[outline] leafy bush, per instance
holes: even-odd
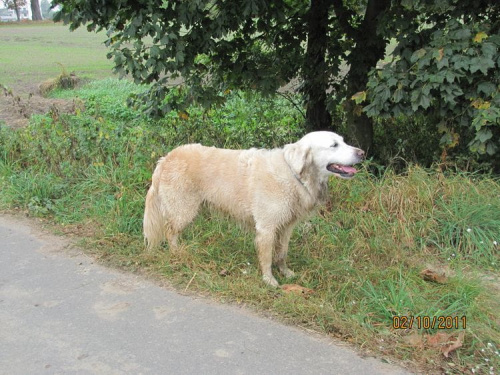
[[[499,58],[500,36],[494,23],[482,22],[465,24],[450,18],[440,29],[435,26],[422,27],[419,39],[402,39],[394,52],[394,59],[380,70],[372,72],[368,87],[367,95],[369,103],[364,109],[369,117],[383,116],[406,121],[417,114],[423,114],[429,123],[434,124],[435,133],[439,133],[440,142],[446,151],[458,147],[461,154],[477,153],[488,156],[493,166],[500,161],[498,150],[500,146],[500,96],[499,92],[500,76],[500,62]],[[364,95],[358,95],[357,99],[363,99]]]

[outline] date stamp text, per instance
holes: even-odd
[[[394,329],[412,329],[412,328],[429,330],[430,329],[466,329],[467,325],[467,320],[466,316],[459,317],[455,316],[407,316],[393,316],[392,325]]]

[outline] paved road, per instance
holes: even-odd
[[[245,310],[179,294],[160,287],[138,276],[125,274],[94,264],[93,260],[75,249],[68,248],[67,241],[43,233],[25,221],[0,214],[0,374],[204,374],[402,374],[406,372],[372,358],[363,359],[347,348],[336,345],[332,342],[257,316]]]

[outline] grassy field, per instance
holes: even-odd
[[[182,239],[185,250],[181,255],[171,255],[167,248],[151,253],[144,252],[141,230],[145,196],[157,158],[180,143],[196,142],[223,147],[275,147],[294,140],[303,132],[301,115],[285,100],[265,100],[257,95],[236,92],[228,93],[224,106],[208,111],[192,106],[187,117],[173,112],[160,121],[152,121],[124,104],[128,94],[142,89],[127,81],[107,79],[93,82],[75,91],[56,91],[52,96],[60,98],[80,97],[86,109],[70,116],[54,112],[32,118],[29,127],[15,131],[0,125],[0,209],[22,211],[31,216],[46,218],[58,233],[76,235],[81,245],[103,262],[134,272],[144,273],[168,281],[183,291],[204,294],[219,301],[240,304],[268,313],[286,322],[337,337],[369,353],[428,373],[483,374],[495,373],[500,366],[500,286],[499,282],[500,204],[500,183],[497,177],[412,166],[403,174],[398,175],[382,166],[367,162],[354,180],[331,179],[331,198],[326,206],[295,229],[290,246],[290,264],[297,274],[295,279],[278,281],[295,283],[314,290],[312,295],[297,295],[266,287],[261,280],[251,234],[215,212],[206,211],[188,229]],[[402,320],[414,316],[412,328]]]
[[[83,29],[78,29],[71,33],[67,26],[48,21],[41,23],[0,23],[0,50],[2,55],[0,67],[0,83],[9,87],[15,87],[18,91],[29,85],[37,84],[47,79],[57,76],[61,71],[60,63],[70,72],[74,71],[79,76],[97,79],[107,77],[111,75],[112,64],[106,57],[107,50],[103,43],[106,38],[105,33],[90,33]]]

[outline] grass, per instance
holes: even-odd
[[[61,70],[60,63],[64,66],[68,72],[74,72],[80,77],[85,77],[97,79],[110,76],[112,64],[106,57],[107,50],[103,43],[106,38],[105,33],[89,33],[83,28],[70,32],[67,26],[48,21],[41,23],[0,23],[0,49],[2,53],[2,62],[0,66],[0,83],[8,87],[17,86],[24,86],[30,83],[35,85],[47,79],[57,76]]]
[[[500,232],[500,181],[492,176],[424,169],[417,166],[410,167],[405,174],[396,174],[389,169],[376,176],[370,172],[379,168],[367,162],[354,180],[331,179],[331,198],[326,207],[297,227],[291,239],[290,264],[298,275],[291,281],[277,277],[281,283],[292,282],[313,289],[315,293],[306,298],[266,287],[261,280],[251,234],[221,215],[207,210],[183,234],[184,252],[175,256],[167,248],[151,253],[144,253],[141,229],[144,200],[155,162],[159,156],[181,143],[196,142],[223,147],[277,146],[295,140],[302,131],[300,114],[285,100],[264,100],[258,96],[233,92],[228,94],[223,107],[208,111],[193,106],[187,116],[173,113],[157,123],[146,118],[139,111],[125,106],[127,94],[142,89],[127,81],[107,79],[91,83],[76,91],[55,91],[57,97],[80,97],[87,109],[74,115],[50,114],[33,118],[29,127],[15,131],[0,126],[0,209],[21,209],[33,216],[44,217],[55,223],[59,232],[77,234],[86,248],[108,264],[165,279],[182,289],[209,295],[220,301],[243,304],[272,314],[287,322],[336,336],[385,358],[401,361],[428,372],[459,373],[490,373],[490,366],[500,368],[500,333],[498,272]],[[429,327],[399,330],[392,327],[393,316],[441,317],[466,317],[467,327],[458,326],[444,331]],[[438,330],[454,337],[464,331],[463,346],[445,358],[439,348],[430,344]],[[445,283],[424,281],[420,273],[429,267],[446,273]],[[412,342],[415,332],[420,339]]]

